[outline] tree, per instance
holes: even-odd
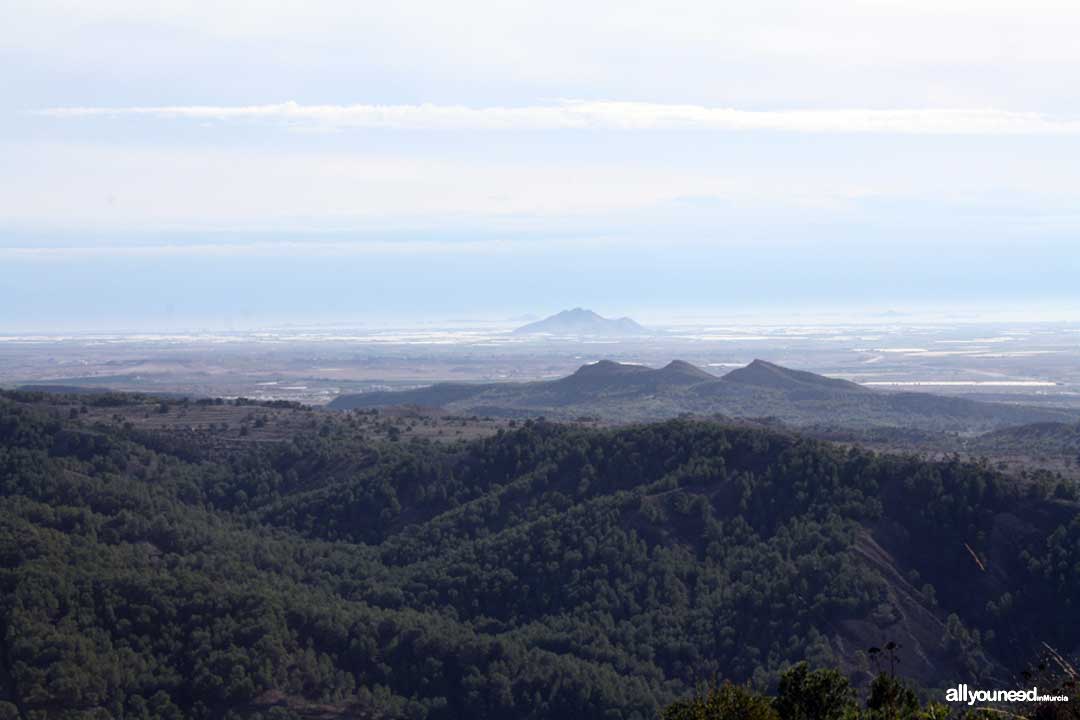
[[[782,720],[769,699],[743,686],[726,682],[718,687],[710,688],[704,696],[670,705],[662,713],[663,720]]]
[[[871,717],[883,720],[902,720],[913,716],[919,709],[919,703],[916,693],[902,681],[891,675],[882,672],[872,681],[867,707],[871,712]]]
[[[807,663],[803,662],[788,669],[781,677],[774,706],[783,720],[838,720],[855,707],[855,696],[848,679],[839,672],[832,669],[809,670]]]

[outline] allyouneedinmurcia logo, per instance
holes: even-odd
[[[946,702],[965,703],[970,706],[976,703],[991,702],[1068,702],[1068,697],[1061,695],[1042,695],[1036,687],[1026,690],[972,690],[965,683],[953,688],[949,688],[946,692]]]

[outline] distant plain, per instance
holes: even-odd
[[[512,335],[513,322],[391,328],[296,327],[240,332],[190,332],[122,334],[0,335],[0,386],[51,385],[158,393],[293,400],[316,405],[326,404],[339,394],[413,388],[438,382],[489,382],[546,380],[568,375],[584,364],[604,359],[661,367],[677,357],[719,376],[758,357],[788,367],[846,379],[878,389],[917,390],[939,394],[1053,407],[1080,408],[1080,323],[901,322],[890,319],[879,322],[791,324],[698,321],[650,327],[654,334],[634,339]]]

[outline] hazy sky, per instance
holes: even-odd
[[[614,314],[822,307],[876,308],[941,306],[1030,307],[1055,315],[1080,306],[1080,45],[1080,6],[1073,2],[870,0],[859,2],[410,2],[193,2],[6,0],[0,32],[0,331],[256,325],[279,322],[426,320],[468,316],[497,317],[583,305]]]

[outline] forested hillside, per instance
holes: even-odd
[[[1080,645],[1080,523],[1075,485],[1050,476],[1021,485],[983,463],[926,461],[839,447],[769,430],[685,421],[603,430],[531,421],[486,439],[452,443],[371,439],[352,414],[319,413],[274,441],[222,444],[209,433],[152,430],[93,421],[78,408],[87,399],[22,393],[0,397],[0,534],[3,640],[0,674],[0,718],[363,717],[452,718],[652,718],[710,681],[729,680],[772,692],[793,663],[835,667],[865,692],[881,666],[869,647],[898,642],[899,673],[927,690],[963,682],[1015,686],[1020,671],[1049,647],[1066,657]],[[146,403],[142,398],[117,397],[115,403]]]

